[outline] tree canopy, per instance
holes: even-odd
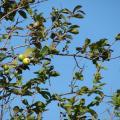
[[[60,113],[60,119],[69,120],[98,120],[99,116],[98,112],[93,107],[99,107],[103,101],[105,97],[109,97],[111,106],[113,106],[114,112],[114,116],[120,118],[120,90],[116,90],[114,94],[109,96],[105,94],[103,89],[106,83],[102,80],[104,76],[101,72],[107,69],[105,65],[104,67],[104,63],[109,62],[114,59],[116,60],[120,56],[113,57],[114,50],[112,47],[115,43],[119,44],[120,38],[119,32],[110,44],[109,40],[106,38],[102,38],[98,40],[93,42],[91,39],[86,37],[82,45],[78,45],[73,49],[70,48],[71,43],[74,42],[74,38],[79,35],[80,26],[79,23],[84,18],[85,14],[83,10],[81,5],[76,5],[73,9],[63,8],[59,8],[52,7],[48,17],[44,15],[44,11],[40,11],[36,7],[45,1],[47,5],[47,0],[1,0],[0,11],[0,76],[0,120],[8,119],[13,120],[43,120],[44,118],[43,113],[49,110],[48,107],[51,103],[57,103],[57,107],[61,109],[59,115]],[[68,80],[68,88],[63,93],[59,92],[51,91],[51,89],[54,85],[53,81],[57,79],[55,78],[61,79],[61,75],[62,76],[55,66],[54,61],[58,57],[63,57],[73,58],[75,66],[73,72],[71,80]],[[89,61],[91,65],[96,69],[92,74],[91,86],[81,84],[85,82],[85,75],[86,67],[83,62],[83,64],[79,64],[79,58]],[[63,63],[65,61],[58,61],[59,63]],[[73,69],[70,65],[68,69]]]

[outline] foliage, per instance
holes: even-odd
[[[83,19],[85,14],[82,10],[82,6],[78,5],[74,8],[70,10],[66,8],[60,9],[52,8],[49,19],[44,17],[43,13],[40,13],[34,9],[34,5],[38,5],[46,0],[37,1],[33,0],[22,0],[18,1],[10,0],[3,0],[1,4],[0,20],[2,28],[0,36],[0,43],[1,41],[0,50],[0,98],[1,112],[0,119],[2,120],[4,116],[5,109],[9,109],[7,111],[9,115],[10,120],[42,120],[42,114],[47,111],[47,107],[51,102],[58,101],[58,107],[63,108],[61,114],[63,114],[65,110],[65,115],[66,119],[73,120],[84,120],[90,118],[90,120],[98,120],[98,113],[94,110],[94,106],[99,106],[102,102],[105,96],[103,90],[103,86],[106,84],[101,81],[102,79],[101,71],[105,69],[103,65],[104,62],[109,61],[114,58],[111,57],[113,51],[111,47],[114,44],[109,44],[108,40],[104,38],[97,41],[93,42],[88,38],[84,39],[84,44],[81,46],[76,46],[75,53],[71,54],[69,50],[69,46],[73,39],[75,35],[79,34],[79,25],[72,22],[73,19]],[[70,90],[66,93],[60,94],[56,93],[52,93],[49,88],[45,87],[47,83],[51,84],[51,79],[60,76],[60,72],[55,69],[54,63],[51,62],[55,56],[67,57],[71,56],[75,61],[75,63],[78,69],[74,73],[73,79],[70,84]],[[92,62],[96,69],[96,71],[93,76],[92,87],[86,86],[79,86],[79,83],[84,82],[84,67],[80,67],[77,61],[77,58],[83,58],[88,60]],[[114,105],[117,116],[120,116],[119,107],[120,109],[120,96],[117,92],[112,98],[112,104]],[[31,70],[37,66],[40,68],[32,73],[36,76],[28,80],[24,80],[24,73],[27,71],[33,71]],[[118,34],[113,42],[113,43],[120,40],[120,35]],[[19,103],[9,104],[16,99],[19,98]],[[41,99],[35,99],[35,96],[41,96]],[[30,23],[26,23],[27,19],[31,19]],[[91,96],[92,101],[86,102]],[[5,23],[10,23],[10,25],[5,25]],[[49,27],[45,24],[49,22]],[[11,43],[15,39],[15,44]],[[21,42],[16,41],[20,38]]]
[[[113,104],[114,108],[114,112],[117,117],[120,118],[120,90],[116,90],[118,91],[112,96],[112,100],[111,103]]]

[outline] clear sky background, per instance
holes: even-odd
[[[51,11],[51,7],[62,8],[66,7],[70,9],[72,9],[78,4],[83,6],[82,10],[86,13],[85,17],[83,20],[77,21],[79,23],[80,27],[80,34],[74,38],[72,45],[69,47],[73,50],[75,46],[77,46],[81,45],[84,41],[85,38],[89,38],[93,41],[99,40],[99,39],[103,38],[107,38],[111,42],[120,31],[120,0],[48,0],[50,1],[40,5],[39,8],[40,10],[45,12],[46,15],[47,13]],[[57,92],[61,93],[67,90],[68,88],[68,83],[72,78],[72,74],[74,65],[74,61],[73,58],[67,58],[56,57],[53,62],[55,65],[57,70],[61,72],[61,76],[56,79],[52,81],[52,85],[51,90],[54,92],[52,93]],[[108,69],[102,73],[104,78],[103,81],[107,83],[107,84],[104,88],[105,93],[108,95],[112,95],[112,93],[116,90],[120,88],[120,81],[119,83],[120,75],[120,60],[118,59],[119,60],[114,60],[109,63],[106,62],[105,65]],[[91,86],[91,84],[92,76],[95,71],[94,67],[90,65],[91,63],[83,59],[84,60],[80,59],[80,65],[84,64],[86,68],[84,72],[85,76],[85,82],[80,84],[85,84],[89,86]],[[49,106],[50,110],[51,109],[50,111],[45,113],[44,116],[45,116],[43,120],[59,120],[59,109],[56,108],[56,104],[55,106],[54,103]],[[109,119],[109,114],[108,116],[107,112],[103,113],[104,110],[109,109],[109,105],[105,102],[109,99],[105,99],[103,103],[99,108],[95,108],[100,114],[100,116],[101,120],[105,118]],[[120,55],[120,43],[113,45],[113,49],[117,52],[112,56]]]
[[[108,38],[111,44],[117,34],[120,33],[120,0],[50,0],[47,2],[43,3],[38,6],[39,11],[43,12],[46,16],[49,16],[49,12],[51,12],[52,7],[55,7],[60,9],[63,8],[67,8],[72,9],[77,5],[81,5],[83,6],[82,10],[86,13],[85,18],[78,21],[77,22],[80,26],[80,34],[74,37],[72,44],[70,45],[71,53],[73,49],[74,51],[76,46],[81,46],[84,41],[86,38],[90,38],[92,41],[96,41],[102,38]],[[68,86],[69,83],[72,78],[73,70],[75,63],[74,59],[70,57],[63,57],[65,58],[59,57],[55,57],[52,62],[54,63],[56,70],[58,70],[61,74],[61,76],[54,79],[51,79],[51,84],[53,85],[49,88],[51,89],[52,93],[58,92],[59,93],[68,92],[69,87]],[[112,60],[111,62],[107,62],[104,64],[107,68],[107,70],[102,72],[104,78],[102,80],[107,84],[104,88],[105,94],[110,95],[118,89],[120,89],[120,60],[118,59],[116,60]],[[94,67],[90,64],[92,63],[87,60],[83,59],[78,59],[80,65],[85,65],[85,69],[84,73],[85,77],[85,81],[81,82],[81,86],[83,85],[92,86],[92,78],[95,71]],[[60,109],[57,108],[57,104],[53,103],[48,106],[49,111],[45,113],[44,112],[43,118],[44,116],[43,120],[59,120],[59,115]],[[99,108],[93,108],[96,109],[100,114],[100,116],[101,120],[105,120],[103,119],[105,118],[109,119],[109,115],[105,111],[103,114],[103,111],[110,107],[106,102],[108,101],[108,97],[107,100],[106,98]],[[113,45],[113,48],[116,52],[112,56],[116,56],[120,55],[120,43]],[[25,79],[28,79],[30,76],[30,71],[29,71],[25,73]]]

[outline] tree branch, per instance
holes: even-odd
[[[85,58],[91,60],[89,57],[80,55],[74,54],[67,54],[59,53],[54,55],[63,56],[67,56],[74,57],[78,57]]]
[[[9,15],[14,12],[23,8],[27,6],[26,4],[25,6],[21,6],[9,12],[0,18],[0,22],[2,20]],[[42,1],[37,1],[36,3],[32,3],[29,5],[35,4],[33,5],[38,4],[49,0],[40,0]]]

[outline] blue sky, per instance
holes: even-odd
[[[44,13],[47,16],[49,16],[49,12],[50,12],[52,7],[61,8],[67,8],[72,9],[77,5],[81,5],[83,6],[82,10],[86,13],[85,18],[77,22],[80,26],[80,34],[74,37],[74,39],[71,45],[70,44],[70,49],[75,49],[75,46],[83,45],[81,44],[84,43],[85,38],[90,38],[93,42],[102,38],[106,38],[109,39],[109,42],[112,42],[117,34],[120,33],[120,23],[119,25],[120,19],[120,0],[69,0],[50,0],[47,2],[43,3],[38,6],[39,11]],[[53,93],[58,92],[58,93],[62,93],[68,90],[68,84],[72,77],[73,70],[75,63],[74,59],[69,57],[63,57],[65,58],[59,57],[55,57],[52,62],[54,63],[56,70],[58,70],[61,74],[61,76],[51,81],[52,85],[50,89]],[[120,88],[119,80],[120,78],[120,60],[118,59],[119,60],[114,60],[110,62],[106,62],[105,65],[107,68],[107,70],[102,72],[104,79],[102,80],[108,84],[104,87],[104,90],[107,95],[111,95],[114,91]],[[93,66],[92,67],[91,62],[90,62],[84,59],[78,59],[80,65],[85,65],[85,72],[84,70],[85,77],[85,81],[80,85],[86,85],[91,86],[92,84],[92,75],[94,74],[95,70]],[[57,108],[57,104],[53,103],[48,106],[49,107],[47,108],[51,110],[43,114],[43,120],[59,120],[59,115],[60,109]],[[99,107],[101,108],[94,108],[97,109],[99,113],[102,113],[108,106],[105,104],[108,99],[105,99],[105,102]],[[119,48],[120,43],[114,45],[113,48],[117,52],[112,56],[115,56],[120,55],[119,50],[120,52],[120,46]],[[109,116],[105,113],[100,115],[100,118],[103,118],[105,115],[108,120]],[[29,70],[27,74],[27,72],[24,74],[27,79],[29,78],[30,74]]]

